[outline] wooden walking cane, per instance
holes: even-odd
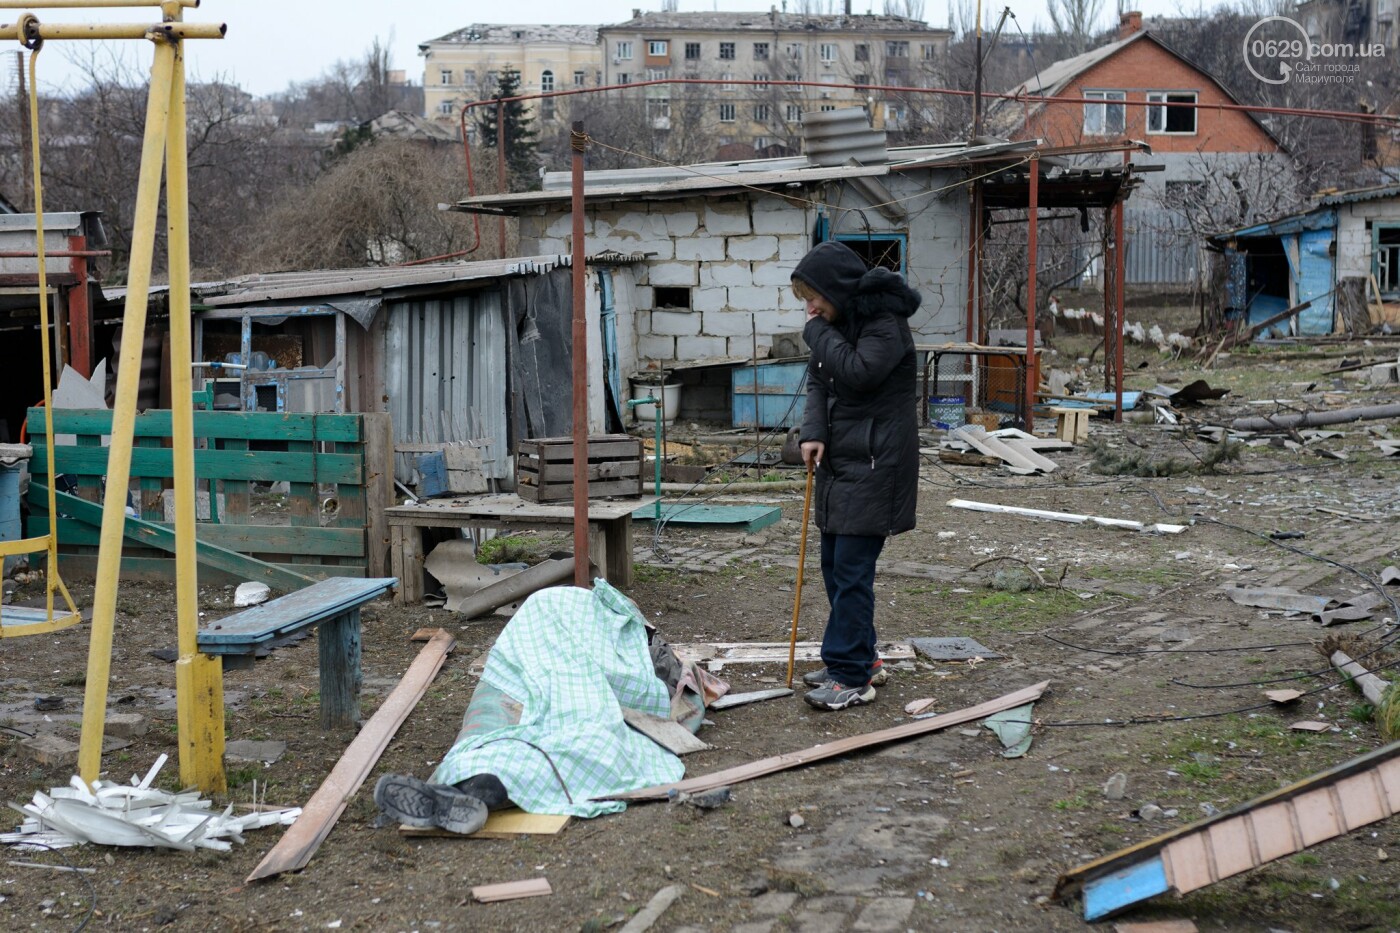
[[[807,469],[799,553],[795,590],[794,607],[792,621],[786,687],[791,690],[793,681],[798,622],[800,611],[809,518],[814,472],[814,465],[810,462]]]

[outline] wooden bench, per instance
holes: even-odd
[[[1093,410],[1088,408],[1060,407],[1053,407],[1049,410],[1057,416],[1057,439],[1079,445],[1089,437],[1089,427],[1088,422]]]
[[[251,668],[256,654],[303,636],[309,629],[318,626],[321,725],[325,728],[352,728],[360,719],[361,657],[360,607],[397,585],[397,578],[365,578],[337,577],[325,579],[292,593],[207,624],[197,633],[198,650],[223,661],[223,666],[233,669]]]

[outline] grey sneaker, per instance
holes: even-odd
[[[830,679],[827,669],[823,667],[805,674],[801,677],[803,683],[809,686],[817,687],[823,685]],[[873,666],[873,675],[868,683],[874,686],[881,686],[888,682],[889,674],[883,664],[883,660],[877,658]]]
[[[376,785],[373,796],[382,813],[401,824],[416,827],[437,827],[454,833],[469,834],[478,831],[486,821],[488,810],[484,802],[451,786],[428,783],[407,775],[384,774]]]
[[[808,704],[817,709],[830,710],[839,710],[852,706],[873,702],[876,696],[876,689],[868,684],[857,687],[847,687],[835,681],[829,681],[807,694],[804,698]]]

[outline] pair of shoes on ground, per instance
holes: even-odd
[[[886,683],[889,675],[880,659],[876,660],[870,680],[863,685],[847,686],[831,678],[825,667],[802,676],[803,683],[816,687],[803,698],[813,708],[832,711],[873,702],[876,696],[874,685]]]
[[[375,785],[373,798],[382,813],[390,819],[404,825],[421,828],[435,827],[454,833],[469,834],[477,831],[485,824],[489,809],[482,800],[466,793],[453,786],[427,783],[408,775],[384,774]]]

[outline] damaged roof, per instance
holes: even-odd
[[[491,24],[476,23],[421,44],[418,48],[423,49],[434,43],[481,44],[518,44],[523,42],[544,43],[596,44],[598,40],[598,26],[588,25]]]
[[[588,172],[584,194],[588,200],[633,199],[642,196],[683,196],[695,193],[722,194],[749,188],[784,188],[825,181],[886,175],[890,172],[946,167],[955,168],[961,163],[1003,155],[1009,158],[1037,146],[1039,139],[970,146],[963,142],[889,149],[889,162],[870,165],[818,166],[805,156]],[[571,198],[570,173],[558,172],[545,175],[543,190],[503,194],[479,195],[458,201],[451,209],[466,212],[510,214],[527,207],[566,202]]]
[[[1332,206],[1400,196],[1400,184],[1390,184],[1328,193],[1318,198],[1316,203],[1322,206]]]
[[[626,21],[601,27],[602,32],[617,30],[681,30],[780,32],[815,31],[854,31],[920,33],[946,36],[950,31],[932,27],[921,21],[898,16],[875,14],[851,15],[812,15],[774,12],[644,12]]]

